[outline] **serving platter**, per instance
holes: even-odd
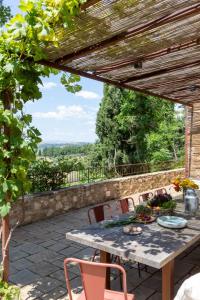
[[[157,223],[162,226],[168,228],[175,229],[179,229],[183,228],[187,226],[187,220],[181,217],[173,216],[162,216],[157,218]]]

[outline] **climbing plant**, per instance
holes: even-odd
[[[26,191],[31,187],[27,179],[27,172],[30,162],[35,159],[37,145],[41,140],[40,133],[32,124],[32,116],[24,113],[24,104],[28,101],[35,101],[40,99],[42,95],[38,87],[42,82],[42,77],[49,77],[51,73],[58,74],[58,71],[37,63],[41,60],[47,58],[44,49],[52,44],[56,47],[60,47],[56,32],[57,27],[62,29],[74,26],[74,17],[79,13],[81,4],[87,0],[21,0],[19,6],[22,13],[15,16],[1,29],[0,36],[0,141],[0,214],[3,218],[8,214],[13,203],[17,200],[20,195],[22,190]],[[69,92],[78,92],[81,88],[77,82],[80,80],[79,76],[62,74],[61,82]]]

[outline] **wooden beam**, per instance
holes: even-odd
[[[44,60],[41,60],[36,63],[40,64],[57,69],[62,71],[67,72],[74,74],[90,79],[109,84],[116,86],[119,88],[123,88],[131,90],[142,93],[148,95],[157,97],[174,102],[175,103],[179,103],[187,106],[187,104],[179,100],[174,100],[173,98],[167,97],[139,88],[134,86],[130,86],[124,83],[120,83],[119,81],[112,80],[102,77],[80,70],[69,67],[68,66],[60,65],[56,63]]]
[[[198,66],[200,65],[200,60],[196,60],[196,61],[188,63],[185,63],[171,67],[157,70],[147,73],[130,77],[131,78],[126,79],[123,81],[122,82],[127,84],[128,83],[137,81],[145,79],[152,79],[150,78],[165,74],[172,72],[189,67],[193,67]]]
[[[127,38],[131,38],[146,31],[157,28],[165,24],[166,24],[184,19],[189,16],[195,15],[199,13],[200,13],[200,4],[198,3],[189,7],[172,13],[149,22],[143,25],[136,27],[137,28],[134,27],[115,35],[107,39],[94,44],[58,58],[55,62],[58,63],[64,63],[69,62],[71,61],[87,55],[94,52],[94,51],[99,50],[125,40]]]
[[[200,102],[200,98],[197,98],[197,99],[190,101],[189,104],[191,106],[193,106],[193,104],[198,103]]]
[[[123,61],[114,63],[110,65],[102,66],[98,68],[94,71],[94,74],[99,75],[112,71],[121,69],[131,65],[132,64],[139,62],[137,61],[147,62],[145,61],[150,61],[157,58],[163,57],[163,56],[193,47],[199,44],[199,39],[195,39],[197,40],[189,41],[189,42],[177,45],[174,45],[170,47],[154,52],[144,56],[139,56],[136,58],[131,58],[124,60]]]

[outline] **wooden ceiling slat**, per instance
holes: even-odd
[[[193,5],[179,11],[174,12],[176,13],[169,14],[165,16],[149,22],[136,28],[131,28],[128,30],[122,32],[110,38],[105,40],[81,49],[72,53],[65,55],[62,57],[58,58],[55,62],[59,64],[60,63],[68,63],[71,61],[76,59],[94,52],[94,51],[98,49],[99,50],[126,39],[137,35],[148,30],[156,28],[169,23],[174,22],[178,20],[181,20],[189,16],[195,15],[200,13],[200,4],[198,3]]]
[[[124,83],[128,83],[144,79],[149,78],[151,79],[152,77],[160,75],[167,74],[167,73],[182,69],[186,68],[190,66],[191,67],[196,66],[200,66],[200,60],[196,60],[196,61],[188,63],[183,63],[183,64],[172,67],[159,70],[154,71],[150,73],[138,75],[139,76],[133,76],[121,82]]]
[[[101,75],[109,72],[110,71],[118,70],[130,65],[130,64],[134,64],[141,61],[143,64],[143,62],[152,60],[156,58],[159,58],[166,55],[186,49],[190,48],[198,44],[199,44],[200,40],[198,39],[191,41],[181,44],[170,46],[172,47],[165,48],[159,51],[151,53],[147,55],[135,58],[130,59],[130,58],[120,62],[116,62],[115,64],[104,66],[101,67],[96,69],[94,72],[94,74],[99,75]]]

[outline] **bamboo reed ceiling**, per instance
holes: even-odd
[[[80,15],[75,18],[75,28],[63,30],[57,29],[60,44],[59,48],[50,47],[46,49],[48,60],[41,63],[67,71],[104,82],[154,95],[187,105],[200,100],[200,2],[192,0],[90,0],[82,8]]]

